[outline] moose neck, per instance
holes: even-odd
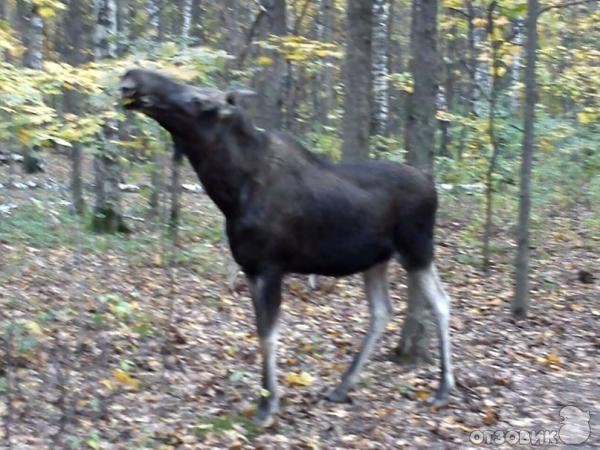
[[[206,192],[228,219],[239,215],[244,204],[244,200],[251,192],[257,176],[260,170],[265,138],[262,132],[258,131],[242,117],[240,116],[233,119],[221,122],[217,121],[204,129],[193,133],[193,137],[172,133],[177,154],[186,156],[200,180]]]

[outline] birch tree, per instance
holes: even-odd
[[[115,143],[118,137],[118,129],[116,121],[110,119],[104,123],[103,128],[98,137],[99,147],[94,157],[95,189],[95,204],[93,222],[93,227],[96,232],[105,232],[110,233],[127,230],[122,218],[119,185],[121,174],[118,157],[118,150]],[[117,51],[117,46],[113,38],[117,32],[117,12],[115,0],[99,0],[96,6],[96,24],[94,36],[94,53],[96,60],[115,58]]]
[[[389,90],[388,81],[389,77],[388,58],[388,33],[389,11],[389,0],[373,0],[373,30],[372,53],[373,114],[373,127],[372,134],[379,136],[387,136],[388,132],[389,104]]]
[[[27,23],[27,28],[25,38],[26,51],[23,57],[23,65],[31,69],[42,70],[43,66],[43,53],[44,23],[37,5],[33,5]],[[42,171],[41,163],[39,159],[33,155],[31,146],[27,144],[23,149],[23,167],[25,172],[30,174]]]
[[[326,126],[329,122],[329,115],[334,104],[334,71],[333,62],[331,57],[326,57],[323,61],[323,66],[321,70],[315,78],[313,89],[315,118],[318,124]],[[335,24],[334,4],[332,0],[321,0],[318,2],[319,12],[315,18],[317,39],[323,42],[332,43]]]
[[[185,43],[190,39],[190,32],[192,20],[192,14],[193,0],[184,0],[183,4],[181,22],[182,23],[181,30],[181,36]]]

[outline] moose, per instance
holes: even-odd
[[[174,143],[174,158],[187,157],[208,195],[225,216],[226,232],[232,254],[246,276],[254,309],[262,359],[262,387],[269,393],[259,399],[256,417],[259,424],[270,424],[279,407],[276,371],[277,324],[282,298],[282,279],[287,274],[314,274],[338,277],[362,272],[370,316],[369,326],[361,348],[342,377],[341,383],[326,396],[330,401],[344,402],[392,315],[392,307],[388,296],[387,265],[395,257],[406,271],[408,290],[427,299],[438,325],[441,379],[433,404],[444,405],[454,384],[452,369],[449,330],[449,298],[440,281],[434,262],[434,225],[437,206],[437,195],[431,178],[414,168],[390,161],[380,160],[337,164],[320,157],[283,132],[262,130],[254,126],[239,105],[239,93],[183,84],[157,72],[136,68],[126,72],[119,83],[121,102],[125,108],[138,111],[154,119],[169,132]]]

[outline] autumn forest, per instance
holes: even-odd
[[[593,0],[0,0],[0,449],[360,449],[512,447],[516,445],[600,445],[598,365],[600,305],[600,4]],[[438,313],[426,290],[416,291],[409,266],[391,262],[386,275],[393,312],[348,398],[335,402],[328,396],[380,322],[368,273],[341,277],[284,272],[278,348],[261,332],[260,281],[235,253],[231,219],[219,204],[199,168],[170,129],[149,113],[151,95],[142,96],[138,113],[124,94],[142,87],[125,84],[124,73],[133,68],[152,70],[189,86],[198,115],[196,137],[213,131],[225,144],[235,138],[199,119],[217,110],[219,119],[241,116],[250,136],[294,136],[289,152],[310,150],[323,167],[371,167],[367,160],[403,163],[418,169],[434,182],[438,200],[434,242],[436,266],[450,300],[449,328],[455,385],[444,405],[433,402],[439,382]],[[268,422],[259,420],[261,404],[271,404],[276,392],[267,380],[275,351],[280,403]],[[289,237],[328,247],[329,229],[318,235]],[[289,167],[296,160],[286,152],[272,167]],[[239,137],[236,145],[252,147]],[[351,366],[363,366],[359,355]]]

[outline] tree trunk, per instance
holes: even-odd
[[[102,233],[129,232],[122,219],[120,202],[121,198],[120,190],[118,185],[121,178],[121,173],[118,159],[119,155],[116,147],[113,143],[117,138],[117,134],[118,130],[116,122],[112,120],[108,120],[104,125],[100,136],[102,148],[99,154],[95,156],[94,161],[96,200],[94,215],[92,222],[92,227],[95,232]]]
[[[151,190],[149,203],[150,209],[150,218],[159,219],[160,215],[160,198],[162,179],[162,162],[160,157],[160,153],[155,147],[152,152],[151,185]]]
[[[493,19],[496,3],[494,0],[490,5],[488,11],[488,33],[490,42],[492,65],[492,70],[488,114],[488,133],[492,149],[492,153],[488,163],[488,167],[485,179],[485,218],[482,257],[482,264],[484,272],[488,274],[490,267],[490,245],[493,223],[493,175],[495,172],[500,149],[500,144],[497,139],[495,125],[495,118],[497,106],[498,90],[498,81],[499,59],[498,54],[501,43],[495,40],[494,25],[494,19]]]
[[[449,156],[450,134],[450,122],[445,118],[438,119],[441,134],[440,141],[440,146],[439,155],[445,157]],[[438,94],[437,109],[444,112],[448,112],[448,107],[446,89],[444,86],[440,86]]]
[[[277,50],[262,50],[261,54],[266,62],[270,57],[270,62],[264,63],[259,70],[255,78],[255,87],[258,94],[257,102],[256,121],[258,126],[267,129],[281,129],[283,122],[282,112],[284,101],[283,97],[286,72],[286,62]],[[286,5],[286,0],[260,0],[260,5],[266,10],[266,19],[261,20],[259,38],[265,40],[271,35],[282,37],[287,34]]]
[[[192,3],[191,17],[190,34],[191,37],[195,38],[196,41],[200,43],[204,41],[203,30],[201,25],[203,16],[203,12],[201,8],[200,0],[193,0]]]
[[[388,136],[389,105],[389,93],[388,78],[389,74],[388,59],[388,32],[389,10],[389,0],[373,0],[373,40],[372,45],[373,109],[373,134],[377,136]]]
[[[64,22],[65,38],[63,56],[66,62],[73,66],[77,66],[85,62],[82,45],[83,25],[83,19],[85,12],[83,0],[70,0],[68,4],[68,8],[65,14]],[[78,141],[74,140],[71,144],[71,192],[73,208],[76,214],[83,215],[85,210],[85,204],[83,194],[82,167],[82,152]],[[70,89],[63,89],[64,103],[64,112],[70,114],[80,114],[80,103],[81,99],[76,90]]]
[[[91,228],[100,233],[128,232],[128,228],[124,223],[121,211],[120,192],[118,185],[121,179],[118,149],[113,143],[118,137],[118,130],[117,123],[113,120],[108,120],[103,126],[103,130],[98,136],[100,144],[98,153],[94,156],[95,186],[95,202],[94,215]],[[97,60],[116,57],[117,49],[116,44],[113,39],[117,31],[117,14],[115,0],[100,0],[98,5],[96,27],[94,37],[94,55]]]
[[[519,87],[521,63],[521,53],[520,49],[522,45],[523,38],[522,25],[522,19],[520,18],[515,20],[514,26],[515,34],[513,40],[514,44],[519,50],[514,54],[514,58],[511,65],[511,79],[512,87],[510,96],[511,100],[510,104],[512,112],[517,113],[519,106]]]
[[[98,4],[97,16],[94,40],[95,59],[99,60],[107,58],[115,58],[117,55],[117,47],[114,38],[117,32],[117,25],[116,4],[115,0],[100,0]]]
[[[406,14],[407,7],[392,0],[390,10],[390,23],[388,27],[389,35],[389,57],[390,73],[404,73],[405,69],[405,57],[407,53],[403,40],[398,36],[399,32],[395,30],[404,30],[409,28],[410,14]],[[398,89],[392,84],[390,87],[390,114],[388,126],[389,133],[393,135],[402,135],[406,121],[405,115],[407,94],[405,91]]]
[[[180,221],[180,213],[181,209],[180,205],[181,191],[181,185],[180,176],[182,161],[181,155],[173,154],[172,162],[171,183],[170,191],[171,197],[171,206],[169,220],[169,226],[172,240],[177,244],[178,240],[178,233]]]
[[[438,109],[448,113],[453,109],[455,82],[455,62],[459,57],[457,54],[457,29],[455,24],[450,29],[449,37],[446,41],[446,54],[444,68],[444,75],[443,86],[440,86],[439,95],[440,93]],[[440,152],[440,156],[449,157],[450,153],[449,148],[452,141],[452,132],[451,127],[452,123],[444,118],[439,120],[441,133]]]
[[[435,124],[437,81],[437,0],[413,0],[411,30],[410,34],[411,60],[410,67],[414,82],[414,90],[408,101],[408,110],[405,134],[408,163],[430,173],[433,169],[433,153]],[[429,360],[428,347],[432,326],[431,316],[421,295],[409,285],[408,290],[408,308],[400,342],[395,352],[399,361],[414,363]]]
[[[23,57],[23,65],[28,68],[40,70],[43,68],[43,51],[44,23],[38,11],[38,6],[33,6],[28,21],[28,27],[25,37],[26,51]],[[33,155],[33,149],[27,144],[23,149],[23,162],[22,166],[26,174],[32,174],[42,171],[41,161],[37,157]]]
[[[148,0],[147,7],[149,19],[148,22],[150,30],[148,31],[155,37],[157,42],[161,42],[164,40],[165,28],[164,20],[162,16],[162,9],[164,0]]]
[[[389,74],[388,59],[388,30],[390,5],[388,0],[373,0],[373,43],[372,47],[373,67],[373,115],[371,122],[373,129],[373,135],[378,136],[388,136],[389,109],[389,93],[388,78]]]
[[[313,82],[314,116],[318,125],[327,125],[329,122],[329,115],[333,107],[334,93],[334,70],[332,66],[334,63],[330,57],[326,57],[320,70],[314,78]],[[333,39],[335,17],[334,13],[333,0],[320,0],[319,5],[319,14],[315,17],[316,27],[316,39],[322,42],[332,43]]]
[[[129,0],[117,0],[117,30],[121,38],[129,39]],[[122,43],[117,46],[117,50],[119,55],[124,55],[128,50],[128,44]]]
[[[348,0],[347,11],[347,37],[345,58],[343,67],[344,87],[344,112],[342,128],[342,156],[345,161],[356,161],[368,159],[369,155],[370,113],[371,68],[372,64],[371,52],[372,30],[373,0]]]
[[[438,61],[436,44],[437,36],[437,0],[413,0],[410,46],[411,50],[410,70],[413,77],[414,86],[412,94],[409,98],[407,108],[408,112],[405,136],[405,143],[408,163],[429,173],[433,173],[434,131],[438,82]]]
[[[184,42],[187,44],[190,37],[190,32],[192,20],[192,14],[193,0],[184,0],[182,12],[182,17],[181,36]]]
[[[529,301],[529,284],[528,279],[530,246],[529,239],[531,176],[535,137],[535,107],[537,100],[536,69],[536,54],[538,42],[537,28],[538,0],[528,0],[528,13],[526,27],[527,40],[526,45],[525,90],[524,125],[520,181],[519,214],[517,242],[518,246],[515,267],[515,290],[512,308],[512,313],[517,317],[527,317]]]

